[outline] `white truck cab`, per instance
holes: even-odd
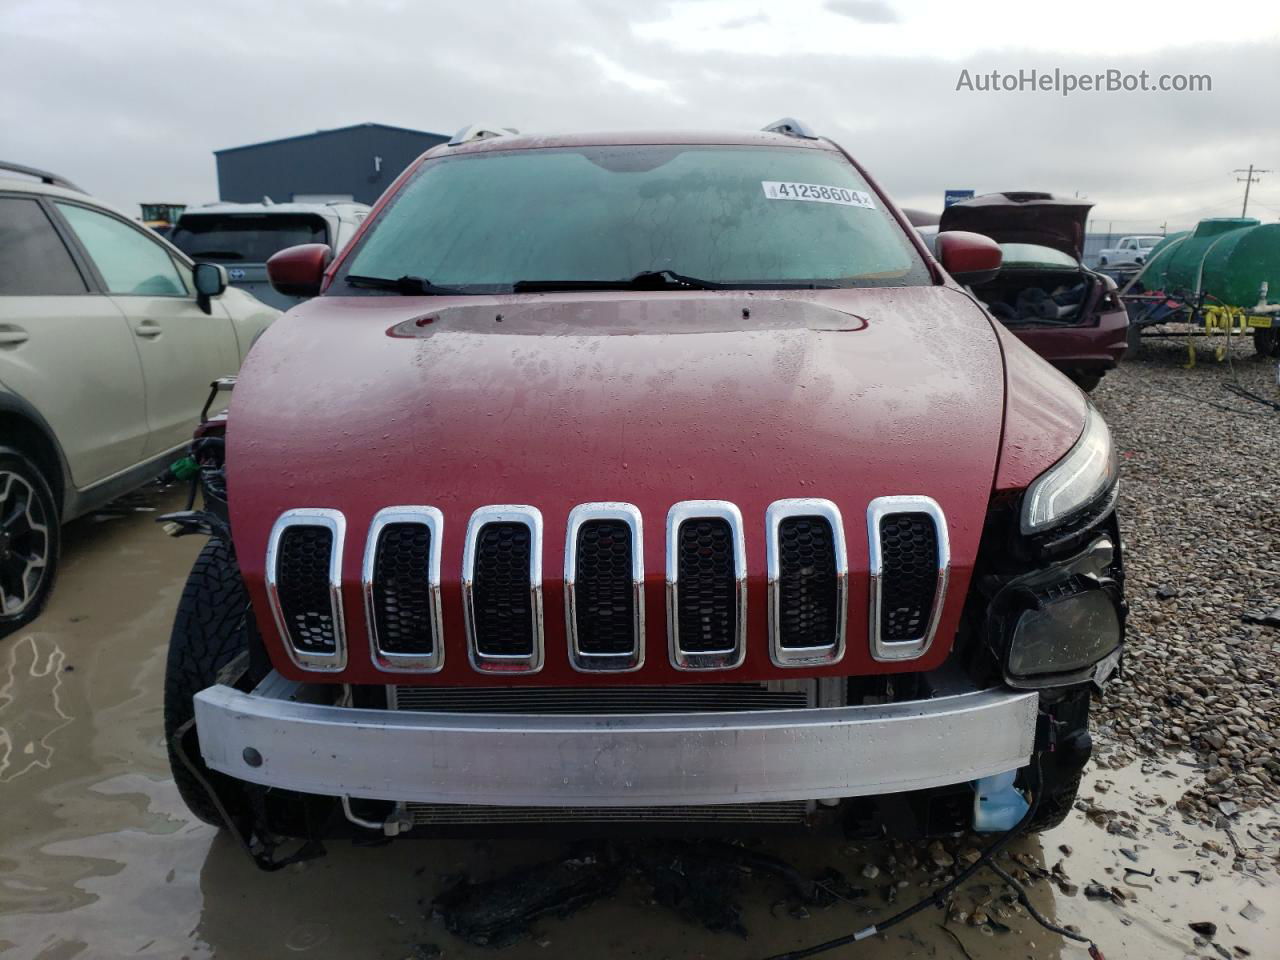
[[[1165,238],[1160,235],[1136,235],[1123,237],[1116,246],[1102,249],[1099,253],[1099,266],[1106,266],[1110,264],[1131,263],[1142,264],[1149,252]]]

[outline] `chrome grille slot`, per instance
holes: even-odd
[[[737,506],[724,501],[684,501],[671,507],[667,521],[667,552],[668,626],[671,663],[681,670],[728,669],[740,666],[745,656],[746,615],[746,569],[742,519]]]
[[[576,597],[575,627],[580,651],[587,654],[624,654],[633,649],[635,642],[635,606],[631,571],[632,545],[629,527],[620,520],[595,520],[584,523],[578,532],[577,546],[578,564],[575,581]]]
[[[281,611],[290,639],[296,647],[310,651],[332,653],[336,646],[336,625],[331,610],[328,583],[329,560],[332,549],[332,532],[323,526],[296,525],[285,531],[280,540],[278,560],[278,586]]]
[[[882,580],[881,635],[886,642],[903,642],[922,638],[931,613],[937,574],[936,534],[931,519],[925,514],[913,513],[887,516],[880,522],[880,536],[883,562]]]
[[[510,505],[481,508],[473,513],[468,526],[462,586],[470,657],[475,669],[490,672],[537,672],[543,663],[543,623],[541,583],[542,520],[540,512],[534,507]]]
[[[799,516],[782,520],[779,531],[780,577],[780,608],[779,641],[782,648],[828,647],[835,639],[837,610],[835,565],[830,524],[824,518]]]
[[[635,506],[623,503],[589,503],[573,508],[567,526],[564,585],[571,664],[583,672],[624,671],[638,669],[643,663],[644,636],[643,547],[641,514]]]
[[[841,516],[838,507],[829,500],[807,498],[776,501],[768,509],[766,516],[769,588],[770,650],[773,663],[778,666],[799,666],[831,663],[840,660],[844,654],[847,608],[847,560]]]
[[[878,497],[868,509],[868,527],[871,582],[871,613],[870,626],[873,656],[879,660],[911,659],[923,655],[932,641],[941,612],[949,571],[949,543],[945,518],[936,502],[927,497]]]
[[[373,649],[374,662],[382,669],[390,671],[435,672],[443,667],[442,627],[440,597],[440,565],[443,518],[439,510],[431,507],[405,506],[382,509],[374,518],[367,537],[362,576],[367,625]]]
[[[522,523],[488,523],[478,532],[477,553],[473,584],[473,609],[477,649],[486,655],[527,657],[532,653],[534,632],[532,602],[528,585],[528,572],[531,549],[530,530]]]
[[[713,653],[731,649],[736,628],[735,587],[733,572],[733,546],[732,531],[728,522],[719,518],[700,518],[687,521],[681,526],[678,536],[678,570],[681,593],[677,613],[682,649],[693,653]]]
[[[347,662],[341,596],[341,558],[345,528],[344,516],[338,511],[318,508],[285,511],[276,522],[269,538],[266,571],[266,583],[273,616],[290,656],[299,667],[315,670],[341,670]]]

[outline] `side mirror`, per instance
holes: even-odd
[[[944,268],[958,284],[969,286],[988,282],[998,276],[1002,263],[1002,252],[998,244],[987,236],[965,231],[944,231],[937,235],[935,243],[938,258]]]
[[[207,314],[211,314],[211,299],[220,296],[226,289],[228,285],[228,276],[226,268],[219,264],[207,263],[195,263],[193,270],[193,281],[196,291],[197,304],[201,310]]]
[[[274,289],[283,294],[296,297],[315,297],[320,291],[325,271],[332,259],[333,251],[328,244],[312,243],[293,246],[277,252],[268,259],[266,266],[268,277]]]

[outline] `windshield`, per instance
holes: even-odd
[[[1141,248],[1153,248],[1159,243],[1162,237],[1145,237],[1139,238],[1138,243]]]
[[[1073,257],[1061,251],[1041,245],[1021,243],[999,244],[1002,252],[1002,270],[1035,269],[1049,269],[1078,270],[1080,265]]]
[[[370,227],[340,273],[333,292],[341,295],[370,294],[342,282],[345,276],[371,278],[423,278],[436,287],[462,293],[508,292],[518,284],[567,282],[622,283],[637,276],[666,271],[709,284],[733,286],[824,286],[925,284],[932,281],[923,261],[854,167],[837,153],[819,149],[716,146],[633,145],[479,153],[438,159],[425,164]]]
[[[297,244],[329,242],[325,220],[317,214],[210,214],[184,215],[172,232],[171,241],[193,260],[262,263],[278,251]]]

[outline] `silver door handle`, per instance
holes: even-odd
[[[28,332],[20,327],[4,325],[0,327],[0,346],[16,346],[25,342],[30,338]]]
[[[149,338],[154,338],[160,336],[162,332],[162,327],[153,321],[142,321],[134,327],[135,333],[139,336]]]

